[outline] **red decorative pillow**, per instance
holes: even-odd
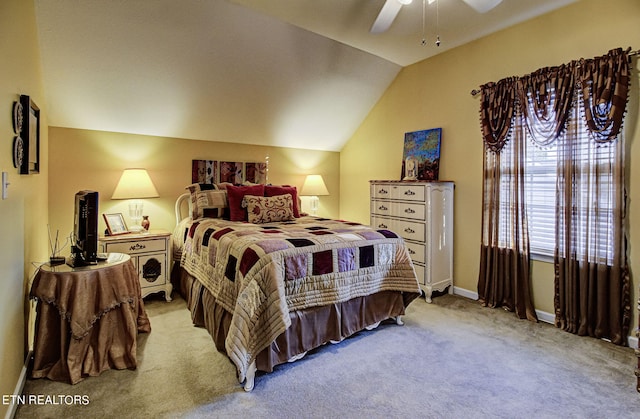
[[[246,209],[242,207],[242,202],[245,195],[264,196],[264,185],[260,184],[259,185],[247,186],[239,186],[227,185],[227,194],[230,211],[230,221],[247,221],[248,217]]]
[[[269,197],[280,195],[291,194],[293,203],[293,211],[294,217],[299,218],[300,216],[299,208],[298,203],[299,202],[297,194],[297,190],[295,186],[291,186],[281,185],[283,186],[266,185],[265,188],[264,196]]]

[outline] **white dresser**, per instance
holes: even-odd
[[[371,208],[370,212],[371,224],[376,229],[388,229],[403,237],[413,262],[420,284],[426,295],[426,301],[431,302],[432,291],[443,291],[449,286],[449,293],[453,293],[453,215],[454,183],[446,181],[438,182],[421,182],[379,181],[370,181]]]

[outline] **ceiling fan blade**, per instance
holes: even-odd
[[[465,3],[474,9],[479,13],[485,13],[492,9],[502,2],[502,0],[463,0]]]
[[[370,30],[371,33],[380,33],[386,31],[390,26],[394,20],[401,9],[402,5],[398,0],[386,0],[386,1],[379,13]]]

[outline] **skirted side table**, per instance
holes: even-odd
[[[151,332],[150,323],[144,308],[138,276],[129,255],[111,252],[106,260],[95,265],[73,268],[67,265],[43,265],[37,273],[31,288],[30,297],[37,299],[37,311],[34,348],[33,378],[43,378],[75,384],[89,376],[96,376],[108,369],[136,369],[137,332]]]

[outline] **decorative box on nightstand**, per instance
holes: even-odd
[[[140,284],[142,297],[159,292],[164,291],[166,301],[171,301],[172,286],[167,269],[170,263],[170,243],[171,233],[163,230],[151,230],[144,233],[137,233],[109,236],[101,236],[99,240],[102,253],[128,253],[137,270]]]

